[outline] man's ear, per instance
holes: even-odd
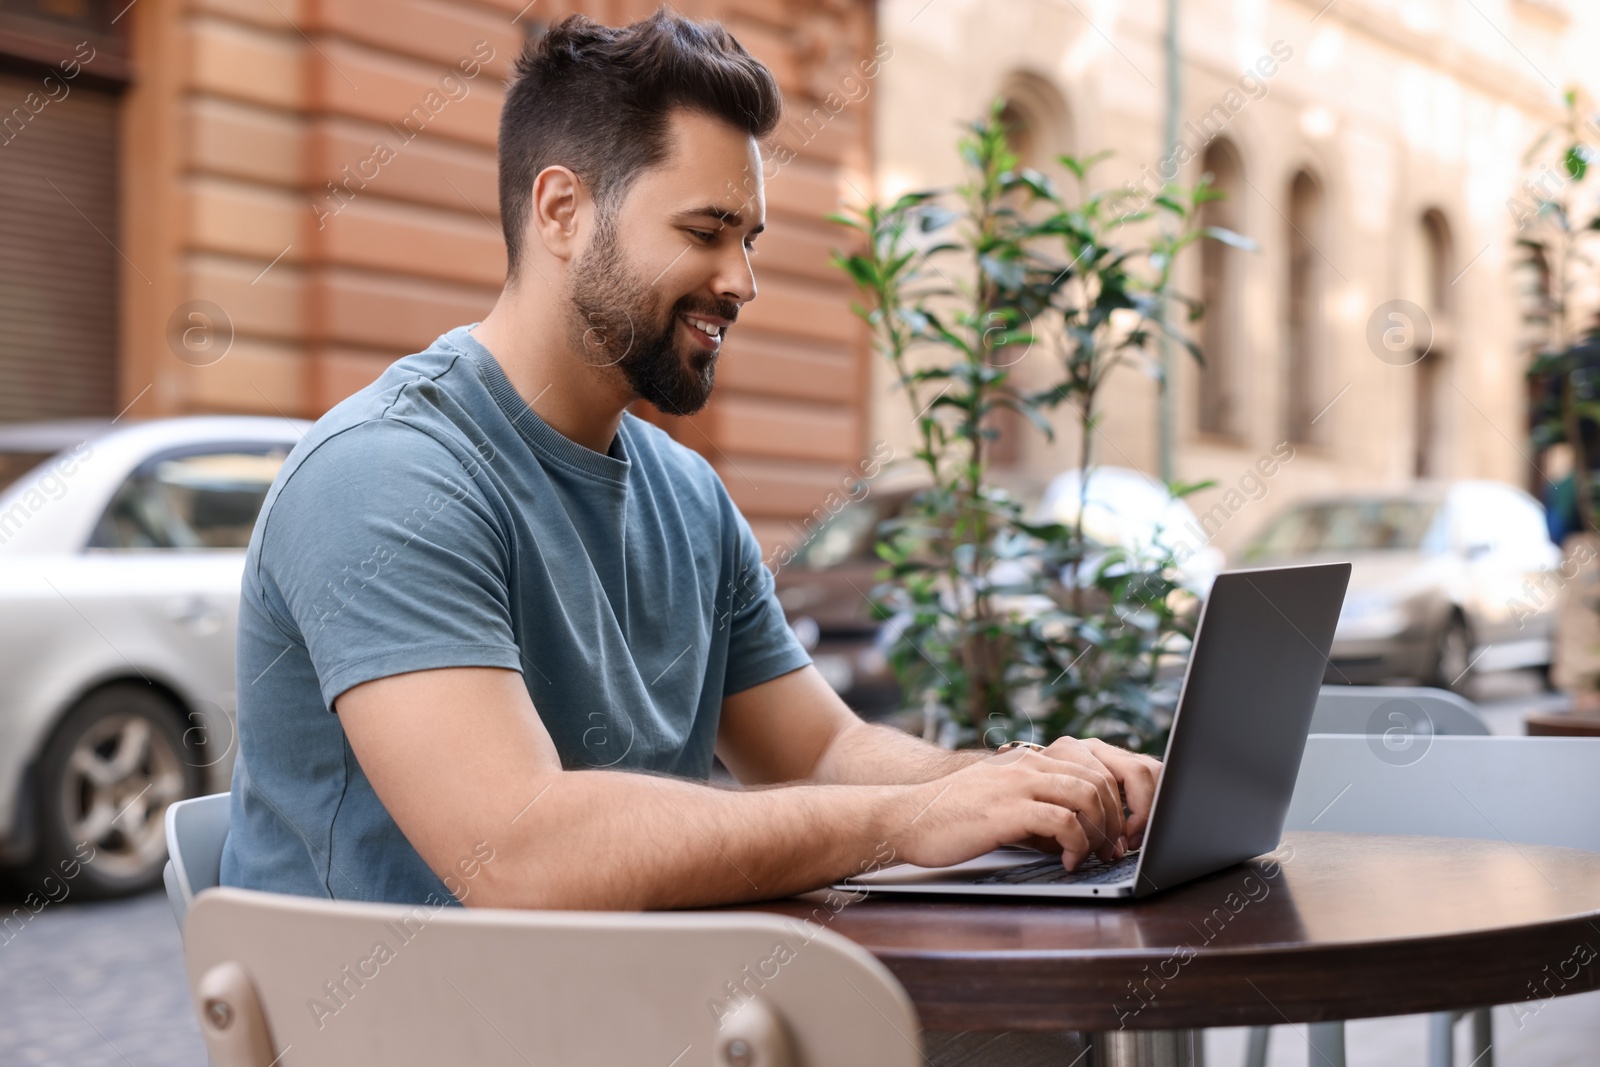
[[[592,218],[592,202],[584,185],[571,170],[563,166],[553,165],[543,169],[533,180],[528,236],[538,238],[551,255],[564,260],[571,259],[579,249],[578,233],[580,220],[586,215]]]

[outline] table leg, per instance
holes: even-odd
[[[1245,1067],[1266,1067],[1271,1027],[1259,1026],[1249,1028],[1245,1060]]]
[[[1308,1067],[1346,1067],[1345,1038],[1345,1024],[1341,1022],[1308,1024]]]
[[[1151,1030],[1121,1030],[1091,1034],[1091,1054],[1084,1067],[1204,1067],[1203,1032],[1198,1030],[1155,1031]]]
[[[1472,1043],[1470,1049],[1473,1055],[1471,1062],[1472,1067],[1494,1067],[1491,1008],[1480,1008],[1470,1013],[1472,1032]]]
[[[1457,1016],[1454,1012],[1438,1012],[1428,1015],[1429,1038],[1428,1049],[1428,1060],[1430,1067],[1451,1067],[1454,1061],[1454,1026]]]

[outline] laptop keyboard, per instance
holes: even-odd
[[[1139,854],[1136,850],[1111,863],[1106,863],[1091,855],[1085,858],[1074,872],[1065,870],[1059,857],[1052,857],[1006,869],[976,880],[975,884],[1037,885],[1048,884],[1074,884],[1097,885],[1122,883],[1133,880],[1139,860]]]

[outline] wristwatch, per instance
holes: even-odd
[[[1017,749],[1025,749],[1038,752],[1046,752],[1046,746],[1031,741],[1019,740],[1012,740],[1003,744],[996,749],[996,753],[1002,753]]]

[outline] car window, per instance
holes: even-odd
[[[857,562],[875,558],[876,527],[885,514],[879,500],[869,498],[848,504],[827,520],[801,545],[795,556],[795,562],[805,569],[822,570],[849,561]]]
[[[1273,521],[1246,554],[1246,560],[1289,558],[1309,554],[1329,552],[1414,551],[1427,547],[1426,541],[1439,507],[1435,503],[1408,499],[1378,498],[1317,503],[1293,508]]]
[[[289,450],[286,444],[231,446],[215,450],[191,450],[154,457],[135,471],[119,489],[95,529],[88,547],[107,549],[238,549],[247,547],[261,505]]]
[[[1456,546],[1462,550],[1477,550],[1540,561],[1548,552],[1548,529],[1543,510],[1537,503],[1519,493],[1488,487],[1473,487],[1471,491],[1459,492],[1451,504],[1454,520]]]

